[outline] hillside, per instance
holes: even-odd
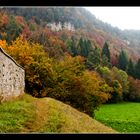
[[[98,132],[104,133],[102,132],[111,133],[116,133],[116,131],[108,127],[93,119],[87,115],[78,111],[70,106],[51,98],[35,98],[29,95],[24,94],[26,95],[23,96],[18,99],[14,99],[11,101],[0,105],[0,132],[6,132],[4,133],[13,132],[23,133],[34,132],[38,132],[42,133],[51,132],[57,132],[61,133],[65,132],[70,133],[94,133]]]
[[[8,12],[11,15],[24,17],[25,21],[29,24],[29,20],[34,20],[36,24],[37,24],[41,27],[45,27],[47,23],[54,23],[58,24],[59,22],[63,24],[67,22],[71,23],[75,28],[76,29],[74,35],[78,37],[79,38],[82,36],[89,39],[93,41],[93,44],[101,48],[102,48],[103,45],[106,40],[110,45],[111,53],[112,51],[111,56],[112,60],[117,59],[117,57],[121,50],[124,49],[127,51],[130,57],[135,62],[137,61],[140,56],[140,46],[139,48],[140,41],[139,37],[140,31],[136,31],[126,30],[123,31],[115,27],[113,27],[109,24],[103,22],[99,20],[93,15],[88,11],[83,8],[75,7],[56,7],[30,8],[23,7],[19,8],[3,8],[3,10]]]

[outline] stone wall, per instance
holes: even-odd
[[[19,96],[19,95],[24,93],[25,83],[25,72],[23,68],[15,62],[16,61],[7,54],[0,48],[0,97],[3,97],[2,101],[8,100],[12,97],[15,96],[13,97]]]

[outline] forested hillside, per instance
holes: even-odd
[[[3,10],[8,12],[10,15],[19,16],[16,18],[20,18],[22,17],[24,21],[28,25],[30,30],[33,30],[35,25],[33,24],[37,24],[40,27],[44,28],[49,23],[54,23],[58,24],[60,22],[63,26],[65,22],[69,22],[70,23],[74,26],[76,30],[74,34],[78,37],[83,36],[91,40],[97,45],[100,47],[102,47],[105,41],[108,41],[110,45],[112,53],[111,52],[112,61],[114,60],[123,48],[124,48],[128,51],[129,55],[134,61],[135,62],[137,61],[140,54],[139,47],[139,39],[140,41],[138,34],[140,34],[140,32],[138,31],[131,31],[127,30],[121,31],[120,29],[112,27],[111,25],[103,22],[99,20],[93,15],[89,12],[84,9],[85,8],[69,7],[62,7],[64,8],[58,7],[49,7],[33,8],[22,7],[18,8],[3,8]],[[21,28],[21,26],[17,28],[16,34],[17,34],[23,30],[23,24]],[[31,22],[35,22],[31,24],[30,25]],[[135,50],[132,48],[136,48]]]
[[[140,31],[122,31],[98,20],[90,13],[83,8],[71,7],[66,7],[62,8],[58,7],[26,8],[28,7],[8,8],[0,8],[0,46],[9,54],[25,69],[26,91],[33,96],[41,98],[44,97],[51,97],[57,99],[66,103],[94,117],[94,111],[103,103],[114,103],[124,101],[131,101],[140,102],[140,72],[140,65],[139,38],[134,38]]]

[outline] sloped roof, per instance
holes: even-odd
[[[6,56],[13,61],[16,65],[24,70],[25,69],[21,66],[9,55],[0,47],[0,51]]]

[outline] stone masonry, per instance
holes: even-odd
[[[23,68],[19,65],[17,64],[15,60],[11,57],[0,47],[0,98],[2,99],[1,102],[8,100],[12,97],[16,97],[20,95],[20,94],[24,94],[25,82],[25,72]]]

